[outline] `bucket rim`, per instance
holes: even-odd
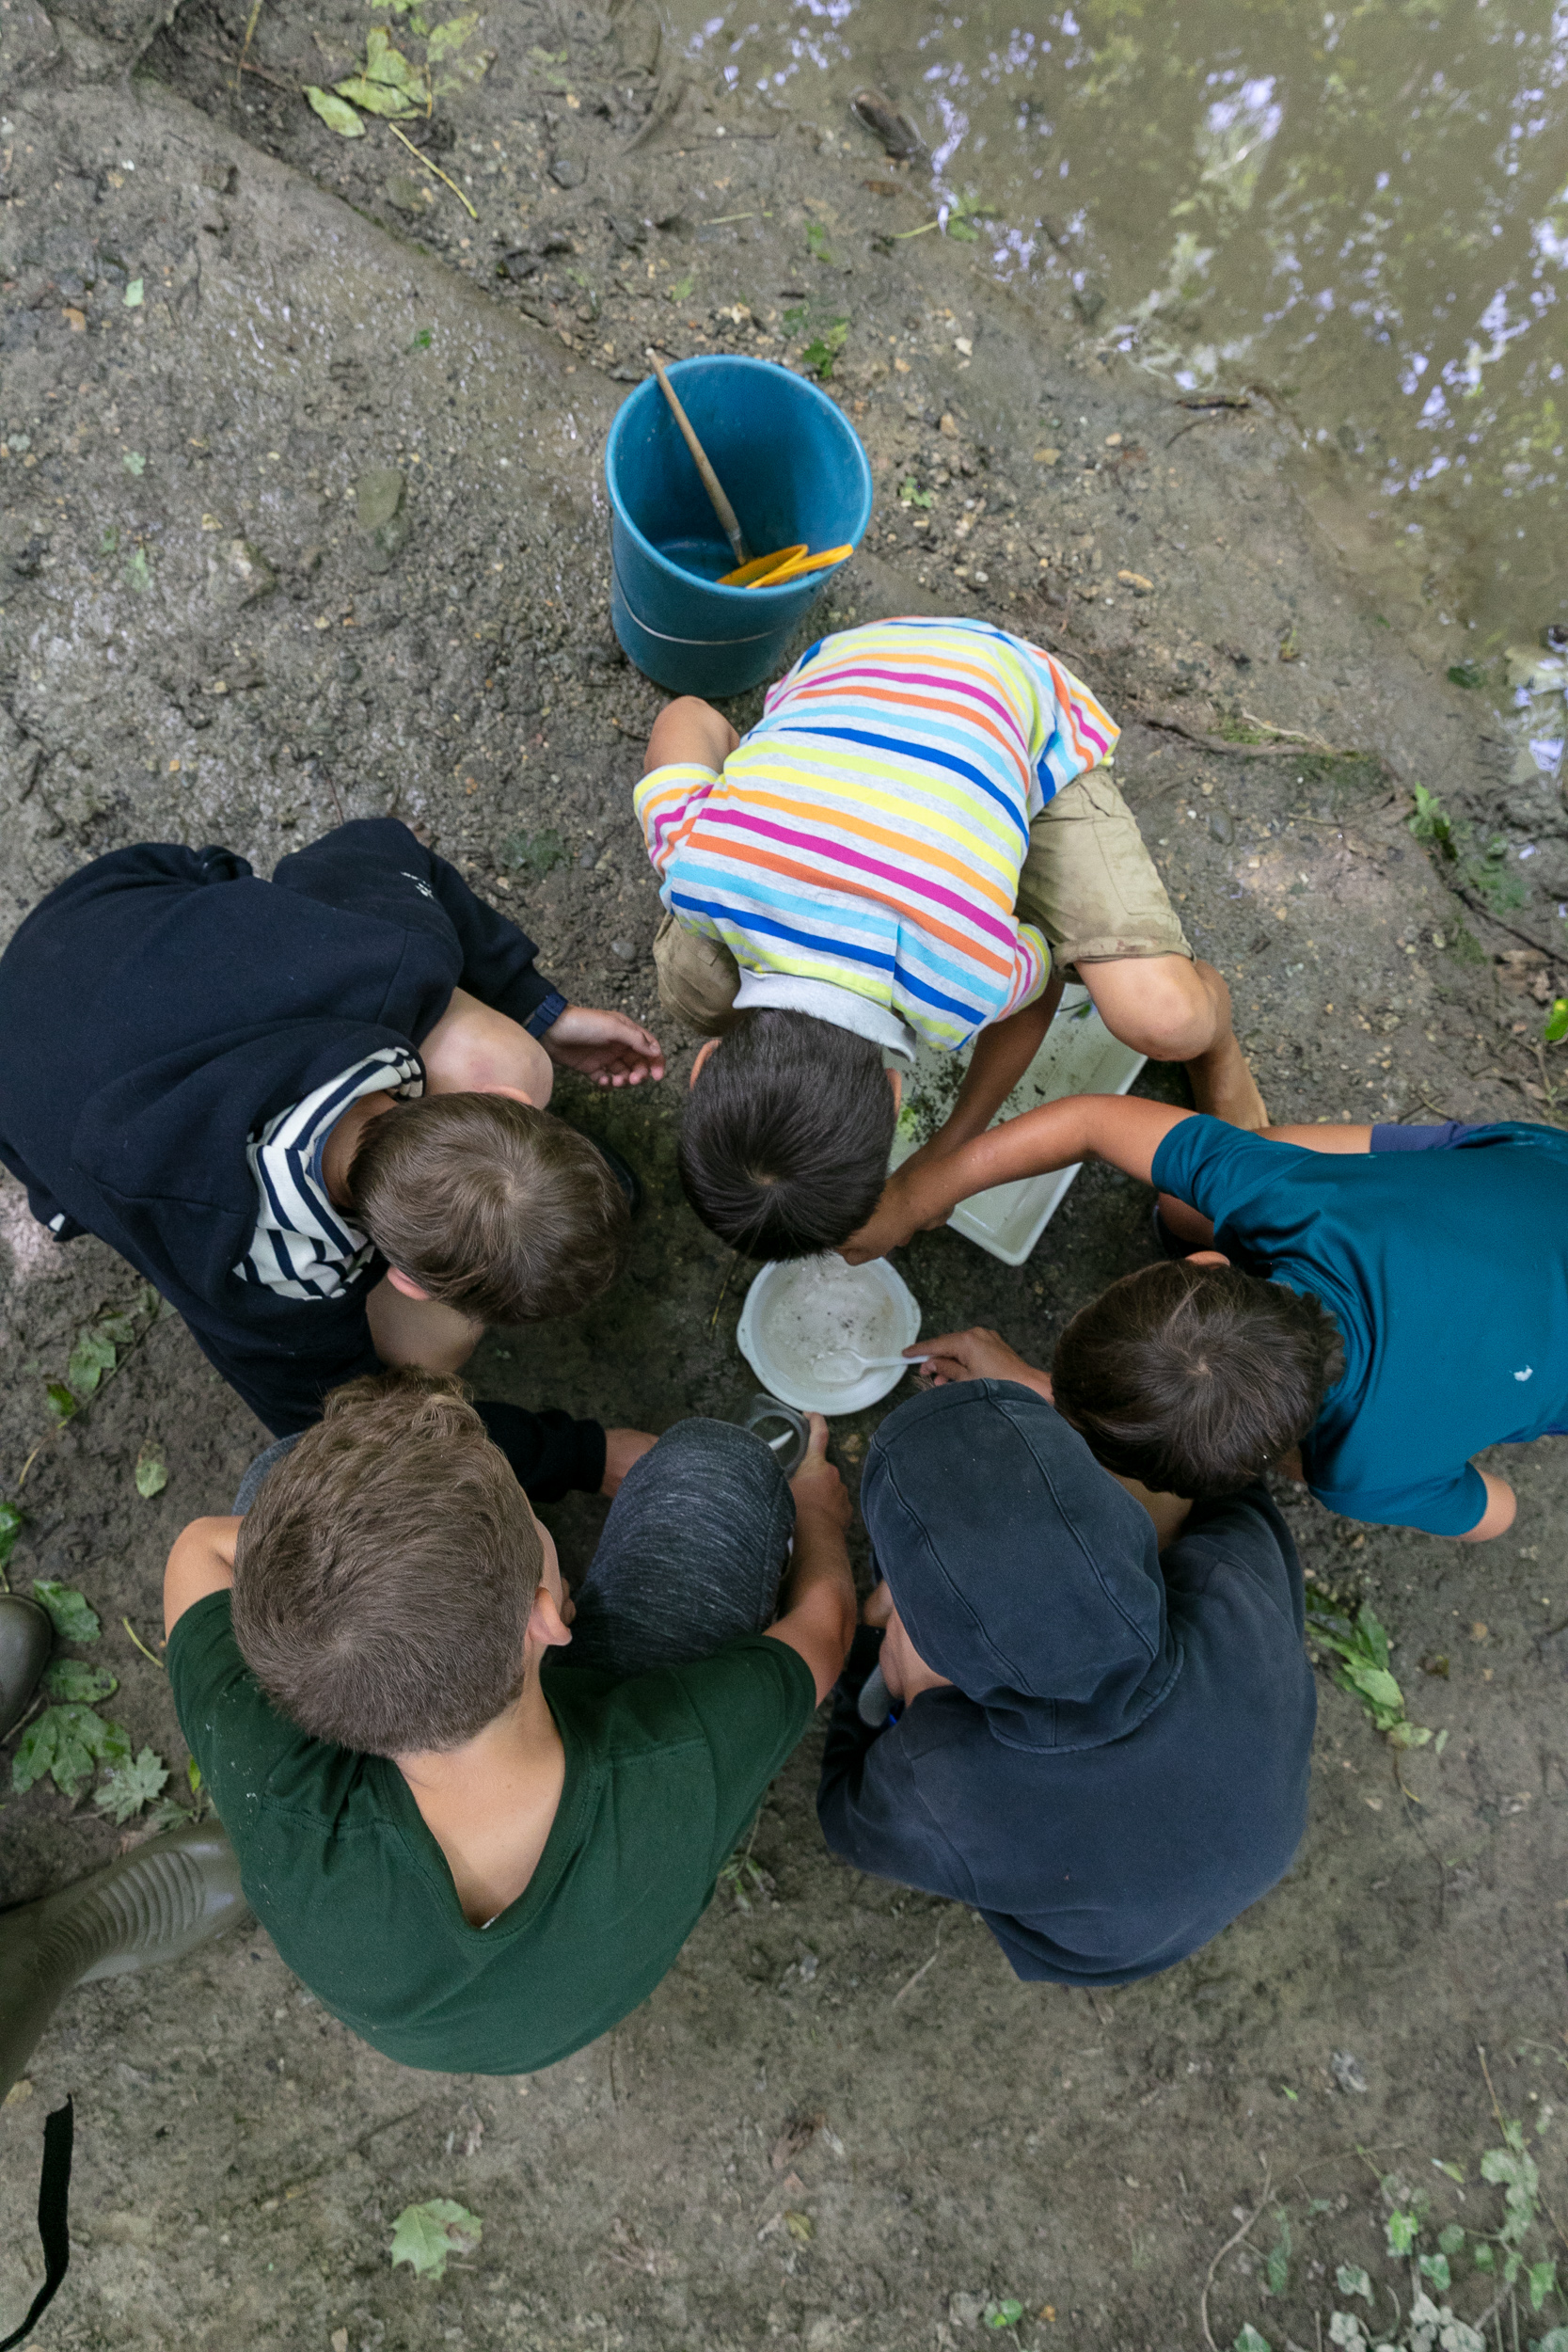
[[[707,580],[671,561],[641,530],[626,508],[617,484],[612,458],[626,420],[642,394],[662,402],[657,380],[650,373],[627,396],[617,410],[606,438],[603,460],[606,487],[614,514],[640,550],[671,579],[756,608],[782,612],[782,600],[800,600],[803,592],[814,594],[833,579],[858,549],[871,516],[875,495],[874,476],[863,441],[847,417],[823,390],[779,362],[745,354],[693,354],[670,365],[665,371],[677,389],[680,373],[698,366],[721,366],[781,375],[816,402],[848,438],[859,463],[863,494],[859,521],[849,534],[852,554],[837,564],[775,587],[728,587],[717,580]]]

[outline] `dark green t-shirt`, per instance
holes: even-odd
[[[238,1856],[245,1895],[289,1966],[350,2027],[387,2056],[413,2067],[510,2074],[548,2066],[606,2031],[655,1990],[711,1899],[718,1872],[816,1710],[814,1678],[796,1651],[767,1636],[745,1636],[701,1663],[624,1680],[549,1663],[544,1688],[566,1749],[563,1792],[542,1858],[523,1895],[483,1930],[465,1920],[446,1861],[394,1763],[310,1739],[272,1708],[245,1666],[231,1631],[230,1594],[210,1595],[181,1616],[166,1646],[169,1677],[182,1730]]]

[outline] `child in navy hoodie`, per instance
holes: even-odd
[[[865,1610],[884,1631],[858,1633],[828,1736],[816,1805],[828,1845],[857,1867],[976,1908],[1020,1978],[1097,1986],[1124,1984],[1171,1966],[1210,1940],[1288,1870],[1305,1828],[1316,1691],[1304,1645],[1303,1574],[1289,1533],[1262,1486],[1195,1507],[1162,1552],[1150,1513],[1106,1472],[1048,1400],[1049,1381],[996,1343],[1018,1377],[957,1379],[902,1406],[881,1424],[868,1454],[861,1505],[884,1580]],[[858,1705],[873,1668],[880,1705]]]
[[[574,1311],[606,1286],[619,1263],[628,1213],[623,1186],[597,1148],[546,1110],[557,1065],[614,1087],[663,1075],[657,1041],[620,1013],[570,1007],[535,968],[533,945],[397,820],[350,822],[280,863],[267,883],[232,851],[147,843],[87,865],[33,910],[0,959],[0,1159],[26,1185],[33,1213],[62,1239],[92,1231],[138,1268],[180,1311],[205,1354],[276,1436],[308,1426],[328,1389],[387,1362],[456,1370],[487,1322],[516,1324]],[[540,1420],[537,1498],[615,1475],[599,1426],[551,1414]]]

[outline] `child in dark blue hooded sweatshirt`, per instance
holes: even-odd
[[[136,1266],[181,1313],[205,1354],[276,1436],[301,1430],[319,1415],[324,1391],[390,1360],[455,1371],[487,1322],[519,1323],[576,1310],[611,1279],[626,1229],[624,1191],[597,1149],[546,1111],[556,1064],[614,1086],[663,1074],[657,1041],[622,1014],[569,1006],[535,968],[533,945],[399,821],[350,822],[280,863],[269,883],[230,850],[147,843],[88,864],[33,910],[0,958],[0,1159],[27,1187],[32,1213],[62,1239],[91,1231]],[[613,1480],[649,1440],[588,1422],[500,1406],[498,1437],[536,1501]]]
[[[910,1401],[882,1423],[868,1455],[861,1505],[884,1580],[866,1613],[884,1621],[880,1667],[900,1716],[867,1724],[856,1701],[874,1661],[874,1636],[861,1632],[835,1703],[816,1803],[828,1845],[858,1867],[977,1908],[1020,1978],[1091,1985],[1123,1984],[1169,1967],[1203,1946],[1287,1871],[1304,1831],[1316,1692],[1305,1651],[1303,1575],[1289,1534],[1262,1487],[1195,1507],[1162,1555],[1149,1513],[1103,1470],[1049,1401],[1043,1375],[1015,1379],[967,1379]]]

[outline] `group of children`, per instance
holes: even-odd
[[[679,699],[658,718],[635,801],[666,907],[654,952],[663,1007],[702,1037],[684,1109],[680,1173],[696,1215],[752,1256],[881,1255],[991,1184],[1096,1157],[1153,1187],[1159,1256],[1075,1315],[1045,1373],[986,1330],[927,1339],[923,1390],[880,1424],[859,1496],[879,1581],[861,1610],[846,1547],[851,1510],[819,1421],[792,1480],[756,1436],[704,1419],[652,1434],[468,1398],[455,1376],[483,1328],[574,1312],[620,1265],[637,1180],[548,1107],[558,1066],[612,1087],[662,1077],[658,1041],[622,1014],[570,1006],[536,970],[532,945],[397,821],[348,823],[258,881],[231,852],[144,845],[96,860],[35,909],[0,961],[0,1155],[55,1233],[98,1232],[156,1285],[274,1437],[227,1518],[197,1519],[175,1543],[166,1580],[168,1672],[182,1724],[223,1827],[158,1838],[80,1886],[0,1917],[0,2089],[18,2073],[55,1998],[88,1969],[169,1956],[251,1905],[309,1989],[374,2046],[413,2066],[511,2074],[550,2064],[626,2015],[668,1970],[780,1764],[832,1693],[817,1804],[828,1845],[858,1867],[973,1905],[1022,1978],[1114,1986],[1189,1955],[1284,1873],[1302,1836],[1315,1708],[1299,1561],[1263,1478],[1288,1471],[1345,1516],[1481,1541],[1513,1523],[1513,1494],[1474,1454],[1568,1426],[1568,1137],[1543,1126],[1273,1128],[1233,1033],[1224,980],[1191,950],[1109,770],[1117,728],[1052,656],[980,622],[897,619],[827,637],[796,663],[744,739],[708,705]],[[991,1123],[1039,1047],[1069,968],[1125,1042],[1187,1067],[1196,1109],[1086,1096]],[[973,1052],[947,1124],[889,1179],[901,1076],[918,1042]],[[612,1498],[592,1567],[570,1596],[536,1509],[575,1487]],[[48,1647],[23,1599],[0,1599],[0,1724],[24,1706]]]

